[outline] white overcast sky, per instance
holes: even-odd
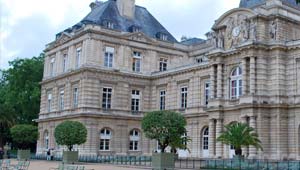
[[[38,56],[44,49],[46,44],[54,40],[55,34],[77,23],[90,12],[89,4],[95,0],[0,0],[0,69],[4,69],[8,68],[8,62],[16,58],[29,58],[33,56]],[[150,12],[163,25],[179,40],[181,36],[205,38],[204,34],[209,31],[215,20],[228,10],[238,7],[240,0],[136,0],[136,4],[147,8]]]

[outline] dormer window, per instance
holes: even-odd
[[[141,28],[138,26],[135,25],[131,26],[129,30],[130,30],[130,32],[136,33],[137,32],[141,32]]]
[[[203,56],[196,58],[196,62],[200,64],[207,64],[208,62],[208,58],[206,56]]]
[[[114,23],[110,21],[107,20],[103,22],[103,26],[106,28],[110,29],[114,29]]]
[[[164,33],[159,32],[157,35],[157,38],[163,41],[167,41],[168,39],[168,35]]]

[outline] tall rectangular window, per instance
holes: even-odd
[[[64,89],[60,90],[59,97],[59,108],[60,110],[64,110],[64,90],[62,90]]]
[[[187,102],[188,88],[186,87],[182,87],[181,90],[181,97],[180,95],[181,99],[180,101],[181,103],[181,109],[186,109],[187,107]]]
[[[110,47],[106,47],[104,59],[104,66],[110,68],[114,67],[113,66],[114,56],[114,48]]]
[[[209,81],[205,82],[205,83],[204,87],[205,85],[204,89],[205,87],[204,91],[205,90],[204,94],[204,98],[205,100],[204,101],[205,105],[208,105],[210,94],[210,82]]]
[[[296,74],[297,78],[296,76],[297,82],[298,95],[299,93],[300,95],[300,58],[297,58],[296,61]],[[300,146],[300,141],[299,144]]]
[[[161,58],[159,62],[159,69],[162,73],[162,71],[167,71],[167,64],[168,60],[164,58]]]
[[[141,70],[141,53],[139,52],[133,52],[133,59],[132,68],[134,72],[140,72]]]
[[[166,92],[167,91],[163,90],[161,91],[160,92],[160,110],[165,110],[165,106]]]
[[[55,58],[52,58],[50,62],[50,75],[51,77],[54,76],[54,68]]]
[[[52,111],[52,93],[50,92],[48,92],[47,101],[47,111],[50,112]]]
[[[140,106],[140,91],[136,90],[132,90],[132,98],[131,105],[131,109],[133,112],[137,112],[141,109],[139,108]]]
[[[64,54],[63,57],[63,63],[62,64],[63,68],[63,72],[66,72],[67,70],[67,59],[68,55],[66,54]]]
[[[111,109],[111,104],[112,92],[112,88],[103,88],[102,101],[102,108],[105,109]]]
[[[80,67],[81,54],[82,52],[81,48],[77,48],[76,51],[76,56],[75,67],[76,69]]]
[[[78,107],[78,89],[76,86],[73,90],[73,107],[76,108]]]

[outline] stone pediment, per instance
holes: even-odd
[[[228,21],[234,19],[235,19],[236,22],[241,22],[246,18],[250,18],[258,14],[254,11],[250,9],[244,8],[235,8],[225,13],[217,20],[213,26],[213,30],[217,29],[223,26],[227,26],[229,24]]]
[[[254,42],[257,38],[256,35],[257,20],[255,16],[257,15],[255,12],[249,9],[243,8],[238,8],[229,11],[220,17],[216,22],[213,27],[213,31],[208,33],[207,35],[209,40],[213,43],[216,48],[223,49],[225,50],[233,48],[249,40],[254,40]]]
[[[72,36],[66,33],[62,33],[62,34],[55,42],[56,45],[62,44],[69,40],[69,38],[70,40]]]
[[[148,43],[152,43],[154,42],[153,39],[150,38],[145,35],[145,34],[141,32],[137,32],[135,33],[131,33],[124,35],[127,39],[141,42]]]

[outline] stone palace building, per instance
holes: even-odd
[[[196,38],[184,39],[179,43],[144,7],[135,5],[135,0],[108,0],[104,2],[98,1],[90,4],[91,12],[77,24],[57,34],[55,40],[46,46],[46,54],[42,87],[41,104],[38,122],[40,135],[37,147],[37,154],[44,154],[48,148],[55,148],[58,152],[64,149],[56,144],[53,133],[56,126],[67,119],[83,122],[88,130],[88,137],[86,143],[77,147],[82,155],[150,155],[157,147],[157,142],[146,138],[141,129],[141,119],[146,112],[157,110],[173,110],[181,113],[186,116],[188,134],[193,140],[187,144],[191,152],[179,151],[180,157],[209,158],[231,158],[234,153],[233,148],[215,141],[226,125],[235,122],[243,122],[256,129],[261,139],[264,150],[258,151],[252,147],[242,149],[248,158],[289,159],[300,159],[300,7],[292,0],[241,0],[239,8],[232,9],[217,19],[210,32],[206,34],[206,40]]]

